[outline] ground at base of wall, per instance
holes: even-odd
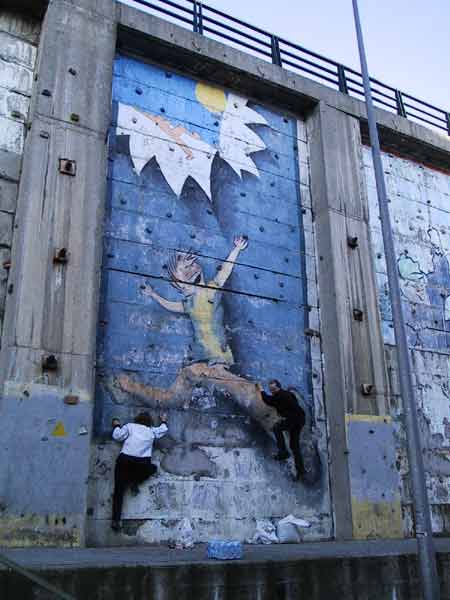
[[[164,548],[45,549],[41,548],[7,550],[7,557],[43,576],[52,583],[77,598],[139,600],[150,597],[160,600],[181,600],[194,597],[198,600],[237,598],[244,600],[263,599],[295,600],[305,592],[310,599],[323,600],[336,597],[342,600],[358,599],[377,600],[421,600],[415,540],[385,540],[365,542],[338,542],[291,544],[275,546],[244,546],[244,559],[236,561],[222,561],[206,560],[206,545],[200,545],[191,550],[168,550]],[[48,600],[51,595],[29,583],[22,576],[0,567],[0,597],[4,600]],[[436,540],[442,599],[450,597],[450,538]]]

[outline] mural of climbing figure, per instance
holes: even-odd
[[[286,460],[289,456],[284,442],[283,431],[287,431],[296,469],[296,480],[301,478],[314,482],[318,477],[317,452],[307,440],[300,451],[300,436],[305,423],[305,413],[299,404],[295,390],[291,392],[268,386],[276,394],[272,397],[264,393],[262,386],[230,372],[234,359],[226,337],[222,301],[222,291],[231,274],[238,255],[248,247],[247,236],[239,236],[234,239],[234,247],[226,259],[219,267],[218,272],[212,280],[207,281],[197,256],[188,252],[174,254],[169,262],[169,274],[172,286],[183,296],[182,300],[174,301],[162,297],[148,283],[142,292],[168,311],[177,314],[188,316],[192,324],[194,343],[192,363],[181,370],[173,384],[166,390],[135,381],[126,375],[119,376],[117,382],[122,390],[139,398],[148,406],[155,409],[186,408],[186,399],[193,397],[195,388],[202,387],[207,380],[233,401],[268,433],[274,435],[279,450],[275,460]],[[309,466],[307,473],[303,464],[302,451]]]
[[[170,258],[169,273],[172,285],[182,294],[183,300],[171,301],[160,296],[151,286],[147,285],[144,293],[170,312],[187,315],[192,323],[194,342],[194,353],[192,364],[183,368],[170,388],[162,389],[135,382],[125,375],[118,377],[118,383],[122,389],[139,397],[149,406],[156,408],[180,408],[193,393],[194,388],[206,380],[213,381],[216,387],[227,394],[235,403],[262,426],[266,431],[271,432],[277,417],[268,409],[254,383],[230,372],[230,367],[234,362],[233,355],[226,338],[222,300],[222,291],[231,274],[239,253],[247,249],[248,243],[246,236],[239,236],[234,239],[234,247],[212,280],[206,282],[202,268],[196,255],[189,253],[178,253]]]
[[[97,351],[96,428],[101,436],[107,435],[112,416],[119,416],[124,422],[140,407],[173,412],[171,439],[167,438],[160,468],[176,475],[215,476],[220,458],[217,448],[251,448],[257,457],[270,457],[276,441],[273,428],[280,419],[276,409],[264,402],[259,384],[277,378],[297,399],[306,414],[306,426],[298,429],[305,474],[302,482],[321,483],[319,458],[311,432],[316,425],[309,338],[304,333],[308,327],[307,280],[308,251],[303,236],[303,214],[298,161],[298,120],[256,103],[234,91],[228,91],[121,55],[116,58],[113,95],[114,121],[111,129],[109,189],[105,228],[101,305]],[[273,485],[299,486],[292,481],[295,464],[284,465],[269,459],[262,468],[276,474]],[[319,484],[311,494],[311,505],[318,506]],[[299,471],[297,446],[292,442]]]

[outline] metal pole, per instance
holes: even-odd
[[[400,385],[407,436],[408,456],[411,479],[417,544],[418,548],[421,581],[424,600],[439,600],[440,596],[430,514],[424,469],[422,449],[412,377],[410,356],[407,341],[406,329],[402,309],[400,288],[397,267],[397,263],[392,232],[377,128],[373,105],[357,0],[352,0],[365,95],[370,138],[375,174],[382,231],[386,259],[388,279],[397,351]]]

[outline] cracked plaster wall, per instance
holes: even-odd
[[[449,395],[450,357],[450,174],[431,169],[413,161],[384,153],[383,159],[403,300],[403,305],[412,357],[413,373],[423,445],[429,497],[432,507],[433,529],[437,534],[448,534],[450,530],[450,400]],[[377,200],[371,150],[365,146],[363,159],[369,198],[372,246],[377,277],[379,300],[390,384],[390,409],[396,423],[397,464],[402,480],[402,499],[405,530],[410,534],[413,528],[405,433],[402,423],[402,410],[397,369],[394,333],[388,292],[385,257],[377,205]]]

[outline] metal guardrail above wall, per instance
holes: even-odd
[[[210,37],[269,61],[283,68],[288,69],[335,88],[345,94],[364,99],[362,75],[357,71],[294,43],[252,25],[196,0],[126,0],[127,4],[136,5],[151,13],[162,15],[169,21],[192,28],[194,32]],[[383,83],[376,79],[370,78],[374,103],[380,107],[412,120],[445,132],[450,136],[450,112],[446,111]]]

